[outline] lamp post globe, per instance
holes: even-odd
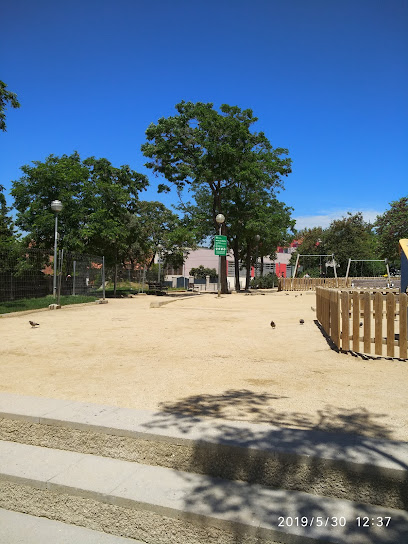
[[[51,208],[53,212],[58,213],[63,210],[63,205],[61,201],[59,200],[53,200],[51,203]]]
[[[216,221],[221,227],[221,224],[225,222],[225,216],[221,213],[216,216]]]
[[[57,250],[58,228],[58,214],[63,208],[63,203],[59,200],[53,200],[51,203],[51,209],[55,214],[55,218],[54,241],[54,266],[53,289],[53,296],[56,297],[57,285]]]

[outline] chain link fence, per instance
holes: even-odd
[[[0,250],[0,302],[6,302],[15,300],[45,297],[49,295],[72,295],[103,296],[103,258],[60,251],[58,257],[55,278],[54,274],[54,257],[49,251],[31,248],[14,248],[10,250]]]

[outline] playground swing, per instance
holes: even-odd
[[[387,273],[387,277],[390,278],[390,274],[388,262],[388,259],[353,259],[349,258],[345,279],[346,279],[346,283],[349,276],[350,267],[352,262],[358,263],[361,262],[360,273],[360,277],[362,277],[363,266],[363,262],[384,262],[386,269]],[[374,273],[374,265],[372,265],[373,275]]]
[[[297,257],[294,272],[293,278],[295,278],[297,273],[299,261],[300,256],[301,257],[315,257],[313,258],[319,257],[320,259],[320,272],[322,269],[322,257],[331,257],[331,264],[328,262],[325,263],[327,269],[328,266],[333,266],[334,272],[334,276],[337,280],[336,263],[334,259],[334,254],[320,254],[316,255],[306,254],[298,254]]]

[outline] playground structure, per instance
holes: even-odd
[[[349,258],[347,267],[346,276],[346,281],[349,276],[350,267],[352,262],[362,262],[360,263],[367,262],[384,262],[386,267],[387,275],[388,278],[390,278],[390,272],[388,263],[388,259],[353,259]]]
[[[408,288],[408,239],[400,239],[399,243],[401,262],[401,293],[406,293]]]
[[[296,262],[294,272],[293,278],[295,279],[296,277],[300,257],[309,257],[318,258],[327,257],[331,257],[331,262],[327,262],[325,263],[326,269],[328,266],[332,266],[334,270],[334,276],[337,280],[336,265],[336,263],[334,258],[334,254],[321,254],[317,255],[311,254],[297,254]]]

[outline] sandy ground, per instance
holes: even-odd
[[[109,300],[109,304],[64,307],[60,310],[10,316],[0,319],[0,358],[1,368],[0,391],[146,409],[175,411],[184,413],[270,423],[290,427],[336,430],[398,440],[408,441],[408,413],[407,406],[408,362],[383,358],[366,359],[333,351],[315,323],[315,293],[274,293],[264,295],[227,294],[219,298],[210,294],[181,299],[159,308],[150,308],[152,301],[164,301],[165,297],[137,296],[131,299]],[[40,323],[39,328],[31,329],[28,319],[34,319]],[[276,330],[270,327],[271,318],[276,322]],[[304,325],[299,324],[300,317],[306,321]]]

